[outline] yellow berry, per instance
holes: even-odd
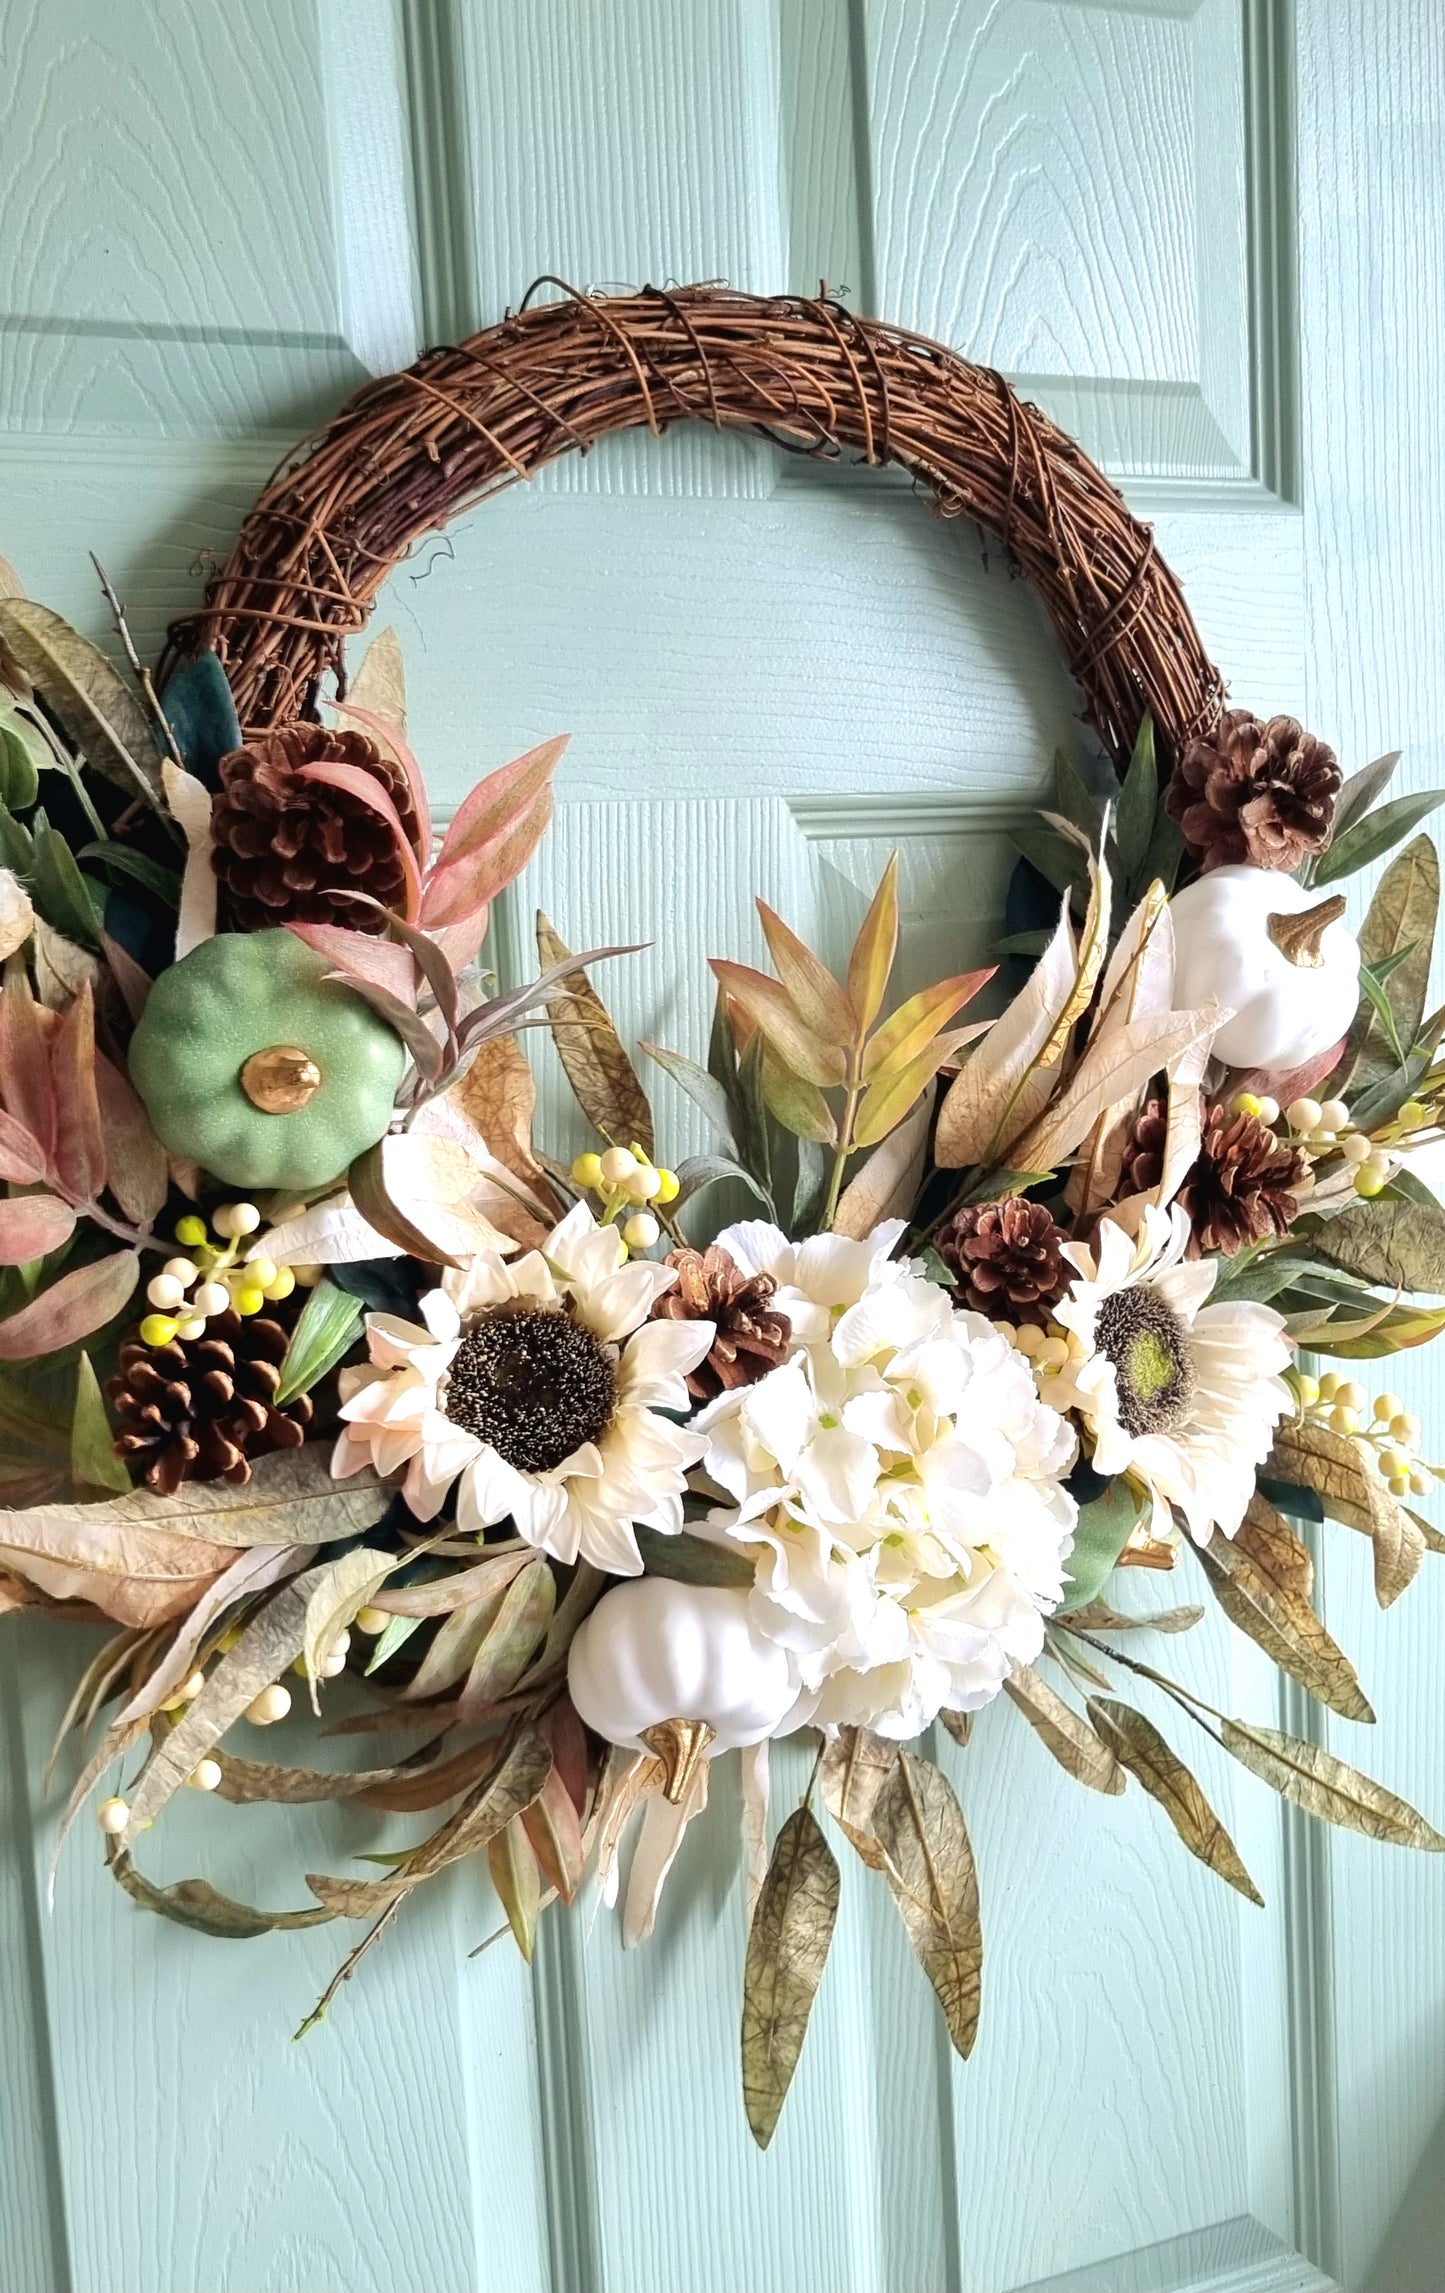
[[[1259,1117],[1262,1101],[1252,1092],[1239,1092],[1234,1098],[1232,1104],[1232,1112],[1237,1115],[1243,1115]]]
[[[1322,1111],[1319,1103],[1310,1098],[1302,1096],[1291,1103],[1286,1111],[1287,1120],[1291,1128],[1297,1132],[1308,1134],[1315,1132],[1320,1127]]]
[[[1348,1436],[1356,1434],[1359,1429],[1359,1418],[1356,1410],[1346,1405],[1337,1405],[1331,1410],[1329,1421],[1332,1430],[1341,1435]]]
[[[995,1334],[1001,1337],[1011,1346],[1016,1345],[1018,1333],[1014,1325],[1002,1320],[997,1320],[992,1323]]]
[[[375,1637],[384,1631],[392,1619],[387,1613],[373,1606],[364,1606],[357,1614],[354,1620],[355,1628],[366,1636]]]
[[[97,1819],[103,1832],[110,1836],[118,1836],[124,1832],[129,1822],[130,1814],[128,1803],[121,1797],[110,1797],[99,1804],[96,1810]]]
[[[288,1266],[278,1268],[273,1279],[265,1285],[265,1297],[272,1302],[281,1302],[291,1295],[296,1287],[296,1276],[292,1268]]]
[[[193,1248],[206,1242],[207,1238],[207,1231],[205,1223],[199,1216],[188,1214],[179,1220],[175,1228],[175,1239],[187,1248]]]
[[[1293,1385],[1300,1402],[1306,1409],[1316,1403],[1320,1397],[1320,1384],[1311,1374],[1296,1370],[1291,1373]]]
[[[1391,1494],[1399,1499],[1410,1492],[1411,1484],[1409,1475],[1398,1475],[1390,1478],[1387,1485]]]
[[[1036,1356],[1039,1348],[1044,1342],[1044,1334],[1035,1324],[1029,1323],[1018,1326],[1012,1341],[1016,1348],[1028,1359]]]
[[[264,1293],[260,1288],[248,1286],[237,1290],[234,1299],[235,1309],[243,1316],[251,1316],[260,1312],[266,1301]]]
[[[179,1709],[199,1695],[205,1684],[205,1676],[202,1670],[195,1669],[161,1708],[168,1711]]]
[[[1320,1378],[1318,1386],[1318,1398],[1324,1402],[1333,1402],[1342,1381],[1337,1373],[1327,1372]]]
[[[1411,1469],[1411,1459],[1400,1447],[1387,1447],[1381,1453],[1379,1462],[1381,1470],[1389,1480],[1403,1475],[1407,1477]]]
[[[1388,1181],[1387,1171],[1378,1167],[1372,1162],[1367,1162],[1356,1170],[1354,1181],[1354,1192],[1363,1199],[1373,1199],[1382,1193]]]
[[[1396,1120],[1410,1130],[1422,1128],[1429,1118],[1429,1110],[1420,1100],[1412,1097],[1403,1103],[1398,1112]]]
[[[615,1147],[608,1149],[600,1158],[600,1174],[609,1186],[625,1186],[632,1178],[638,1167],[637,1158],[627,1148]]]
[[[1373,1413],[1374,1417],[1388,1424],[1403,1411],[1403,1404],[1399,1397],[1388,1391],[1376,1395],[1373,1402]]]
[[[1390,1420],[1389,1429],[1392,1436],[1405,1447],[1413,1449],[1418,1446],[1422,1431],[1421,1421],[1415,1414],[1406,1412],[1401,1408]]]
[[[175,1316],[159,1313],[152,1313],[143,1318],[140,1325],[140,1335],[143,1342],[150,1347],[157,1348],[165,1346],[175,1338],[178,1325]]]
[[[247,1262],[246,1272],[249,1283],[264,1291],[269,1287],[276,1277],[278,1269],[272,1260],[264,1256],[250,1258]]]
[[[580,1153],[571,1164],[571,1176],[580,1188],[597,1191],[602,1183],[602,1159],[596,1152]]]
[[[1364,1386],[1354,1380],[1342,1384],[1337,1388],[1335,1398],[1341,1404],[1358,1412],[1365,1408],[1368,1397]]]
[[[291,1268],[295,1284],[306,1289],[314,1288],[321,1278],[324,1268],[319,1265],[299,1264]]]
[[[664,1206],[675,1200],[680,1190],[680,1183],[676,1174],[669,1168],[659,1167],[657,1174],[660,1182],[656,1200]]]
[[[1054,1371],[1062,1367],[1068,1358],[1067,1344],[1061,1337],[1045,1336],[1036,1349],[1033,1357],[1036,1368],[1046,1371]]]

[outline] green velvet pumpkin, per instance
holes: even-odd
[[[130,1074],[163,1144],[228,1184],[254,1189],[309,1190],[337,1177],[387,1130],[406,1055],[396,1032],[353,989],[325,977],[327,963],[287,930],[277,929],[248,934],[225,933],[204,942],[157,979],[134,1034],[129,1054]],[[270,1112],[243,1087],[243,1068],[271,1051],[301,1054],[310,1065],[303,1104]]]

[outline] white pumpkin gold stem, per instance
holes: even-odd
[[[1347,902],[1342,895],[1331,895],[1303,911],[1274,913],[1267,918],[1266,929],[1271,942],[1298,968],[1319,969],[1324,965],[1322,942],[1325,930],[1345,914]]]
[[[671,1718],[642,1730],[640,1739],[658,1758],[664,1769],[664,1796],[674,1805],[681,1804],[697,1767],[715,1736],[715,1730],[705,1721]]]

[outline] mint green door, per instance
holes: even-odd
[[[364,377],[500,314],[544,270],[585,285],[721,277],[758,291],[829,285],[1005,368],[1097,453],[1156,527],[1239,700],[1298,711],[1354,764],[1398,744],[1422,781],[1445,706],[1438,546],[1445,506],[1437,414],[1445,218],[1445,15],[1428,0],[815,0],[0,0],[0,545],[34,592],[102,635],[86,550],[105,559],[152,651],[288,442]],[[52,1914],[44,1896],[54,1814],[39,1777],[77,1642],[0,1624],[0,2286],[15,2293],[742,2293],[1358,2287],[1427,2284],[1440,2240],[1427,2147],[1445,2102],[1442,1874],[1347,1837],[1318,1840],[1232,1772],[1205,1774],[1271,1904],[1257,1914],[1176,1853],[1144,1796],[1088,1801],[1002,1708],[987,1712],[967,1752],[944,1745],[981,1863],[987,1941],[984,2030],[970,2065],[952,2060],[891,1908],[848,1870],[840,1933],[782,2131],[765,2158],[749,2145],[735,2088],[742,1915],[732,1780],[687,1845],[650,1947],[625,1955],[608,1912],[551,1921],[531,1977],[503,1945],[472,1960],[498,1913],[472,1869],[417,1904],[302,2047],[289,2039],[344,1948],[333,1931],[222,1946],[142,1918],[109,1886],[92,1839],[69,1849]],[[480,772],[556,730],[572,730],[559,828],[501,931],[500,964],[520,963],[529,907],[543,903],[572,939],[651,938],[617,998],[637,1032],[697,1047],[707,952],[752,953],[754,889],[824,940],[845,930],[890,845],[901,844],[919,966],[967,960],[997,926],[1011,818],[1039,796],[1054,746],[1078,741],[1072,693],[1029,596],[890,481],[802,469],[763,446],[686,434],[622,441],[499,501],[395,577],[383,606],[407,653],[416,741],[445,811]],[[1438,1583],[1377,1620],[1360,1551],[1334,1536],[1323,1566],[1328,1612],[1382,1715],[1372,1770],[1439,1817],[1445,1798]],[[147,1861],[281,1906],[307,1870],[383,1845],[369,1818],[200,1805],[169,1818]],[[1187,1678],[1267,1720],[1278,1689],[1210,1625],[1180,1647]],[[685,1110],[658,1093],[668,1141],[686,1145]]]

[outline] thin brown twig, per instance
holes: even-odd
[[[154,724],[163,734],[171,761],[181,770],[186,770],[184,758],[156,690],[150,669],[142,663],[132,637],[123,605],[106,570],[93,550],[90,556],[113,619],[114,626]]]
[[[412,1891],[408,1888],[391,1902],[341,1964],[315,2005],[293,2035],[293,2043],[302,2040],[311,2029],[321,2021],[343,1984],[350,1980],[363,1958],[379,1940],[398,1913]]]

